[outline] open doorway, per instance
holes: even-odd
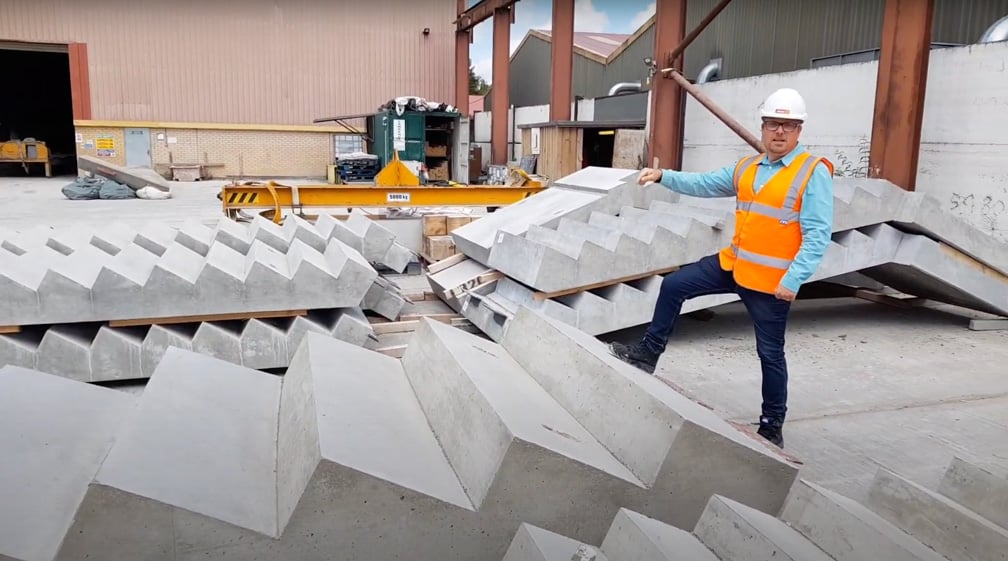
[[[584,128],[583,132],[582,151],[583,167],[593,166],[606,167],[611,167],[613,162],[615,135],[615,129]]]
[[[11,141],[34,141],[44,142],[49,154],[52,175],[77,175],[76,150],[71,88],[70,61],[67,46],[0,43],[0,65],[5,74],[4,87],[0,88],[0,147]],[[0,176],[45,176],[44,164],[29,164],[27,173],[22,165],[10,162],[0,157]],[[9,152],[17,148],[7,144],[4,151]],[[31,146],[26,149],[30,154],[37,149]]]

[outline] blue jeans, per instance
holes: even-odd
[[[722,269],[717,255],[711,255],[666,276],[663,280],[652,320],[643,338],[644,345],[655,354],[663,353],[678,318],[685,300],[704,295],[737,293],[754,323],[757,353],[761,363],[762,375],[762,414],[783,423],[786,414],[787,388],[788,375],[784,349],[786,325],[791,302],[777,299],[774,295],[751,290],[737,285],[731,272]]]

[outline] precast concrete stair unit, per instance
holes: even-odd
[[[607,198],[563,206],[551,198],[535,203],[547,191],[526,199],[524,211],[509,206],[457,230],[456,240],[488,242],[471,251],[459,245],[470,259],[428,276],[436,293],[453,295],[446,300],[495,340],[499,340],[518,307],[530,307],[594,335],[649,323],[664,275],[728,245],[735,227],[733,198],[704,199],[673,194],[657,197],[635,183],[636,171],[587,168],[572,175],[586,184],[596,181]],[[1000,315],[1008,314],[1008,246],[943,209],[938,199],[918,193],[906,192],[885,180],[837,178],[834,184],[834,237],[812,280],[828,280],[857,273],[870,280],[910,294]],[[736,294],[703,296],[686,302],[684,313],[737,300]],[[474,287],[473,278],[495,271],[504,275],[492,285]],[[630,192],[644,199],[626,205],[615,201],[631,198]]]
[[[999,478],[956,457],[936,493],[880,467],[864,505],[803,479],[796,481],[781,511],[775,516],[716,494],[711,496],[696,524],[687,530],[625,508],[616,514],[603,540],[587,543],[530,523],[522,523],[502,559],[506,561],[559,561],[601,559],[609,561],[763,561],[767,560],[800,561],[992,561],[1008,559],[1008,531],[969,507],[983,509],[1008,501],[1008,479]],[[980,500],[974,493],[986,488],[986,498]],[[956,502],[955,496],[968,497],[966,503]]]
[[[311,310],[304,316],[126,327],[113,327],[97,323],[75,324],[28,328],[17,334],[0,335],[0,365],[10,364],[87,382],[97,382],[149,378],[169,346],[189,350],[254,369],[285,369],[305,334],[311,332],[327,335],[362,347],[373,333],[372,326],[359,308]]]
[[[222,217],[213,229],[193,220],[176,229],[155,222],[139,230],[119,223],[95,230],[78,228],[55,229],[42,227],[24,232],[0,232],[0,284],[8,296],[0,304],[0,325],[29,325],[271,311],[375,306],[384,315],[396,317],[405,300],[394,285],[386,283],[373,286],[379,275],[362,253],[344,240],[372,249],[365,241],[377,237],[380,226],[362,229],[360,236],[339,233],[351,229],[328,216],[313,224],[292,215],[281,227],[258,215],[249,226]],[[351,220],[372,222],[357,214]],[[406,261],[397,258],[395,265],[405,267]],[[395,254],[395,244],[385,250]]]
[[[1000,315],[1008,315],[1008,277],[988,268],[978,266],[972,259],[953,248],[921,234],[908,233],[884,223],[835,233],[822,261],[810,281],[826,281],[852,273],[858,273],[902,292]],[[607,333],[650,322],[664,275],[654,275],[643,278],[553,298],[539,298],[535,291],[509,278],[500,279],[492,291],[467,295],[464,315],[496,341],[519,307],[529,307],[594,335]],[[738,300],[736,293],[719,295],[707,295],[685,301],[682,314]]]
[[[360,559],[491,559],[504,557],[516,528],[527,521],[586,543],[601,542],[614,514],[624,507],[679,526],[696,524],[711,494],[718,493],[764,513],[779,511],[798,471],[759,440],[745,435],[658,380],[610,358],[601,342],[528,310],[515,319],[541,339],[512,337],[501,345],[438,322],[424,320],[401,360],[314,333],[305,334],[283,378],[178,348],[167,349],[140,397],[10,365],[0,370],[0,497],[0,555],[19,560],[258,558],[301,560]],[[568,368],[551,370],[533,359],[553,352]]]

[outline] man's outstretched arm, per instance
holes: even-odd
[[[733,179],[735,165],[731,165],[714,171],[705,173],[685,172],[670,170],[662,170],[660,184],[672,190],[682,194],[698,197],[727,197],[736,195]]]

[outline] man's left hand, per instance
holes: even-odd
[[[796,293],[787,288],[782,285],[778,285],[775,291],[774,296],[778,299],[793,302],[796,297]]]

